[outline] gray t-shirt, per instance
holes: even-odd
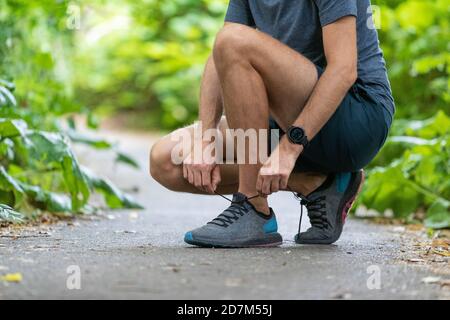
[[[392,114],[394,110],[394,102],[382,52],[379,45],[377,32],[373,25],[370,0],[231,0],[228,9],[225,20],[250,26],[268,34],[300,53],[322,68],[326,68],[326,61],[323,48],[322,27],[335,21],[345,16],[357,16],[358,77],[358,81],[369,91],[381,99]]]

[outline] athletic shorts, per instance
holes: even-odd
[[[318,172],[322,173],[353,172],[362,169],[372,161],[386,141],[392,121],[393,110],[384,105],[379,96],[370,90],[370,86],[365,86],[357,81],[349,91],[331,118],[313,139],[297,160],[294,172]],[[279,129],[279,139],[285,134],[275,120],[270,117],[269,124],[269,129]],[[323,71],[319,66],[318,71],[320,77]],[[275,149],[269,143],[269,150]]]

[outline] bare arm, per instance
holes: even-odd
[[[310,140],[314,137],[332,116],[350,88],[356,80],[357,76],[357,55],[356,32],[356,18],[352,16],[348,16],[328,25],[323,28],[323,37],[324,49],[327,61],[327,67],[319,80],[302,112],[294,123],[294,125],[304,128],[306,134]],[[289,143],[286,138],[280,143],[285,147],[291,150],[290,154],[296,159],[302,151],[302,147]]]
[[[216,69],[212,55],[208,59],[205,68],[202,80],[200,92],[199,119],[202,122],[203,130],[214,128],[216,128],[220,120],[223,111],[223,107],[221,91],[221,87]]]
[[[323,37],[324,49],[327,61],[327,67],[317,83],[303,110],[293,125],[304,128],[306,134],[310,140],[316,135],[332,116],[350,88],[357,79],[357,54],[356,31],[356,17],[348,16],[328,25],[323,28]],[[267,190],[271,190],[272,181],[283,189],[287,188],[288,180],[297,159],[303,150],[302,146],[293,144],[284,136],[277,148],[269,159],[260,170],[257,183],[257,189],[260,194],[267,195]],[[271,192],[276,192],[279,188],[273,188]]]
[[[202,123],[203,131],[208,129],[217,128],[223,112],[223,103],[221,90],[221,86],[214,61],[212,54],[211,54],[206,63],[205,69],[203,74],[200,92],[199,119]],[[225,22],[225,26],[229,24],[229,22]]]
[[[202,141],[194,141],[191,151],[191,154],[186,157],[183,164],[183,176],[189,183],[202,190],[213,194],[221,180],[219,168],[216,164],[215,159],[204,159],[202,149],[208,145],[211,141],[207,141],[203,140],[203,134],[207,130],[217,128],[223,111],[223,105],[222,100],[221,87],[216,69],[212,55],[211,55],[206,64],[202,80],[200,92],[199,115],[199,120],[201,124],[203,132],[201,137]],[[197,158],[193,155],[197,151],[202,152],[202,158],[200,162],[196,164]],[[200,148],[196,146],[197,144]]]

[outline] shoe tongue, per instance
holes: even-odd
[[[241,193],[238,192],[233,194],[233,202],[243,202],[247,199],[246,195],[245,195]]]

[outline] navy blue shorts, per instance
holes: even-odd
[[[392,111],[380,101],[379,97],[371,91],[369,87],[357,82],[351,88],[334,114],[317,135],[313,138],[308,146],[297,160],[294,172],[318,172],[323,173],[346,172],[353,172],[361,169],[368,165],[377,154],[385,142],[392,122]],[[280,129],[280,138],[284,134],[279,125],[271,118],[268,123],[270,129]],[[319,77],[323,71],[318,67]]]

